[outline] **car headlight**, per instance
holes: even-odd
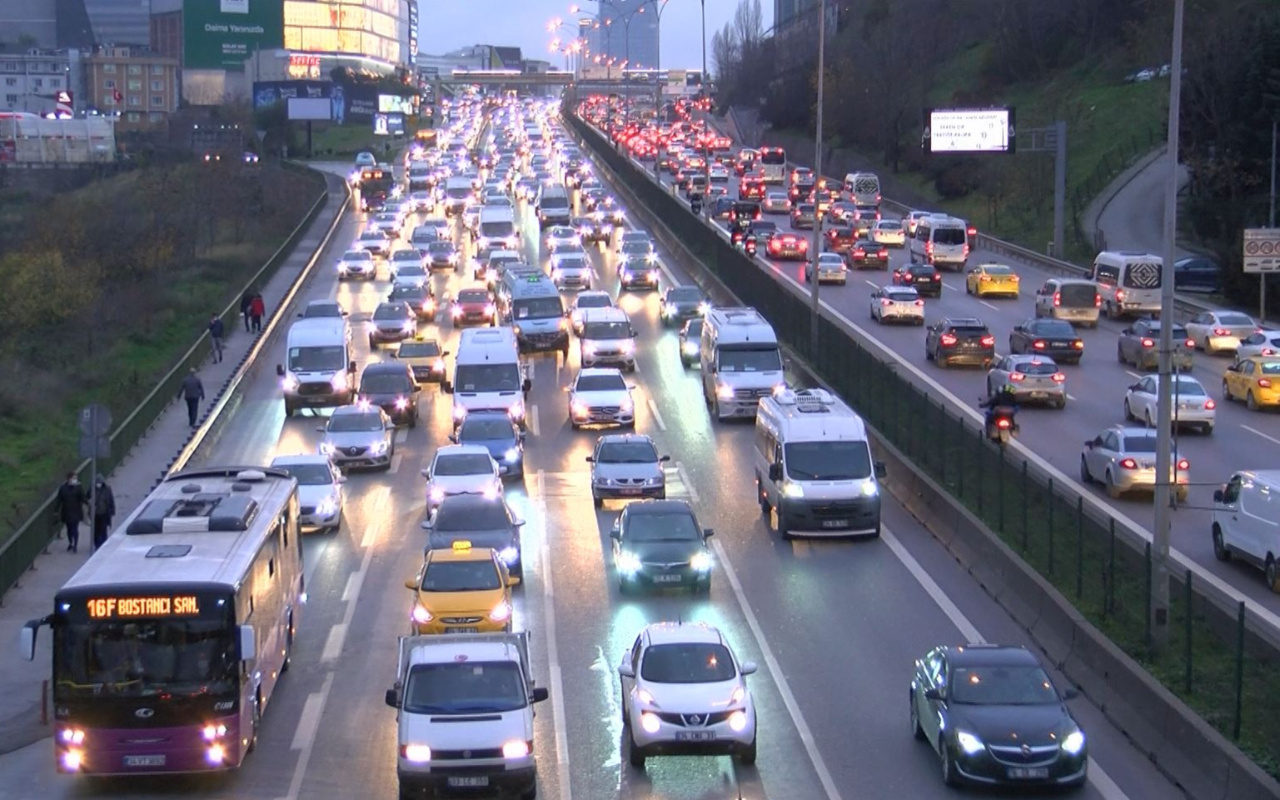
[[[616,561],[617,568],[626,575],[634,574],[641,569],[641,563],[639,559],[635,554],[628,551],[621,551],[618,555]]]
[[[971,756],[983,751],[984,746],[981,740],[975,735],[962,730],[956,732],[956,740],[962,751],[966,754]]]
[[[338,506],[336,497],[330,496],[323,499],[317,508],[318,516],[327,517],[337,512]]]
[[[621,348],[622,352],[627,353],[633,353],[635,349],[635,344],[634,340],[623,340],[621,344]]]
[[[592,342],[583,342],[581,346],[583,353],[587,355],[594,355],[598,347]]]
[[[322,442],[319,446],[319,450],[321,454],[326,455],[331,455],[335,452],[335,448],[331,443],[327,442]]]
[[[711,556],[704,552],[699,552],[693,556],[690,562],[690,566],[696,571],[701,572],[707,572],[711,570],[713,563]]]
[[[428,497],[431,504],[436,505],[441,504],[445,496],[443,489],[439,487],[432,487],[428,493]]]
[[[370,447],[371,453],[375,455],[381,455],[386,453],[389,448],[388,442],[384,439],[374,442]]]
[[[407,398],[400,397],[395,400],[394,405],[397,410],[404,410],[408,408],[409,404]]]
[[[455,422],[459,422],[467,416],[467,409],[463,406],[455,405],[453,411],[453,417]]]
[[[622,413],[631,413],[634,409],[634,404],[632,400],[628,398],[624,398],[621,402],[619,408]]]
[[[727,721],[731,729],[735,732],[741,733],[747,727],[748,719],[747,715],[743,710],[738,710],[731,713]]]
[[[414,333],[416,329],[416,322],[411,320],[405,322],[402,327],[403,331],[410,334]]]
[[[788,481],[782,486],[782,492],[784,496],[792,498],[804,498],[804,491],[802,486],[797,483]]]
[[[521,555],[517,547],[508,545],[499,552],[499,558],[508,566],[512,565],[519,561]]]
[[[657,262],[657,257],[655,253],[650,253],[646,255],[645,260],[648,263],[652,264]]]
[[[586,403],[579,400],[572,400],[570,404],[570,409],[573,416],[578,417],[583,417],[588,415],[589,409]]]
[[[707,302],[703,302],[698,305],[697,312],[700,316],[705,316],[709,312],[710,308],[710,304]]]
[[[878,495],[878,485],[873,480],[869,479],[864,481],[861,488],[861,494],[865,497],[874,497]]]
[[[718,384],[716,392],[718,399],[723,400],[733,400],[735,393],[733,387],[726,384]]]
[[[431,750],[429,746],[421,744],[410,744],[403,746],[402,751],[403,757],[408,761],[416,763],[425,763],[431,761]]]
[[[688,355],[697,355],[699,352],[699,343],[692,341],[686,341],[682,346],[682,352]]]
[[[299,385],[298,379],[292,374],[286,374],[282,381],[282,384],[284,391],[289,392],[296,390]]]
[[[518,421],[524,418],[525,414],[525,409],[523,401],[516,399],[508,408],[508,414],[511,419]]]
[[[425,607],[416,603],[410,615],[414,622],[421,625],[431,622],[434,618],[431,612]]]
[[[1077,755],[1084,749],[1085,739],[1083,732],[1076,730],[1063,739],[1061,746],[1062,750],[1071,755]]]
[[[504,622],[510,618],[512,613],[512,608],[510,604],[504,600],[495,606],[488,615],[490,620],[494,622]]]
[[[518,460],[520,456],[520,450],[514,447],[509,449],[505,452],[503,457],[505,462],[514,462]]]

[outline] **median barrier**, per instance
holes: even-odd
[[[1037,642],[1049,659],[1084,689],[1159,767],[1195,799],[1280,797],[1280,785],[1106,636],[1067,599],[1054,580],[1074,585],[1076,598],[1111,628],[1130,635],[1146,619],[1146,562],[1141,555],[1144,538],[1090,514],[1073,492],[1023,464],[1011,466],[1009,453],[988,443],[979,428],[956,416],[867,350],[877,348],[826,314],[820,316],[818,348],[810,351],[808,294],[768,273],[773,270],[741,254],[575,116],[564,115],[584,145],[594,151],[633,208],[648,210],[650,228],[667,247],[685,254],[744,304],[754,306],[773,324],[781,339],[863,415],[891,469],[888,486]],[[1176,717],[1177,729],[1200,734],[1190,751],[1166,735]],[[1265,652],[1259,663],[1273,664],[1277,654],[1269,636],[1258,636],[1252,644]],[[1206,594],[1198,612],[1221,617],[1229,606]],[[1188,609],[1180,619],[1174,606],[1174,622],[1189,618],[1200,637],[1213,628]],[[1274,715],[1260,708],[1249,722],[1268,732]],[[1222,764],[1230,764],[1227,783],[1202,780],[1201,774],[1223,775]],[[1009,543],[1020,539],[1020,555]]]

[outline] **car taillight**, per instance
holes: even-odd
[[[963,253],[966,258],[969,255],[970,251],[968,244],[965,244],[963,248]]]
[[[1064,383],[1066,378],[1065,374],[1058,372],[1060,373],[1055,373],[1052,377],[1053,382],[1058,383]]]
[[[1137,465],[1135,460],[1131,458],[1125,458],[1120,461],[1119,466],[1125,469],[1136,469]]]
[[[995,336],[988,334],[981,338],[980,342],[983,347],[994,347],[995,343]]]
[[[882,297],[881,302],[882,306],[887,307],[891,305],[892,305],[892,301],[888,299]]]
[[[1042,340],[1037,340],[1033,342],[1033,349],[1042,350],[1046,348],[1046,342]]]
[[[991,280],[990,276],[984,274],[980,276],[979,280],[982,282],[987,282]]]
[[[1185,459],[1182,459],[1177,462],[1177,469],[1181,470],[1185,470],[1189,469],[1189,460]]]
[[[1204,410],[1212,410],[1216,409],[1216,402],[1212,399],[1207,399],[1204,405]]]
[[[1260,378],[1255,382],[1259,388],[1271,388],[1272,382],[1268,379],[1264,378]]]
[[[934,274],[931,279],[935,282],[940,282],[941,278],[940,274]]]
[[[878,252],[878,257],[882,260],[888,260],[888,254],[887,250],[882,250]]]
[[[972,237],[977,235],[977,230],[975,226],[969,226],[967,229],[967,235]]]
[[[1009,379],[1014,382],[1021,382],[1025,380],[1025,374],[1018,372],[1014,372],[1009,374]]]
[[[1189,348],[1194,349],[1195,343],[1193,339],[1188,338],[1184,341],[1185,346]]]
[[[1145,348],[1149,348],[1154,347],[1155,341],[1149,338],[1143,338],[1141,341],[1141,346]]]
[[[927,256],[932,256],[934,247],[933,243],[931,241],[926,243],[925,248],[925,252]]]
[[[1100,294],[1095,293],[1094,304],[1096,308],[1100,308],[1102,304],[1102,299]],[[1055,294],[1055,305],[1057,305],[1056,298]]]
[[[917,307],[923,307],[924,305],[924,301],[920,299],[918,299],[914,302]]]
[[[1229,331],[1225,329],[1221,328],[1215,328],[1212,333],[1217,336],[1224,336],[1229,335]]]
[[[1010,419],[1006,417],[1001,417],[996,420],[996,424],[997,428],[1002,429],[1008,429],[1011,427],[1012,423]]]
[[[956,344],[958,338],[953,334],[947,333],[940,336],[940,343],[944,346],[952,346]]]
[[[1123,290],[1117,289],[1115,293],[1115,299],[1118,303],[1123,300],[1125,295]]]
[[[1261,353],[1264,356],[1272,356],[1276,352],[1269,348],[1264,348]]]

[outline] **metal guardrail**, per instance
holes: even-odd
[[[112,448],[112,457],[99,460],[99,471],[108,472],[124,460],[130,450],[146,433],[175,397],[183,379],[191,367],[200,365],[208,356],[211,345],[209,334],[205,331],[161,379],[152,390],[119,424],[109,436]],[[0,601],[60,533],[61,525],[52,517],[57,495],[56,490],[40,503],[35,510],[0,547]],[[239,302],[244,292],[257,285],[284,261],[327,202],[329,189],[326,185],[301,221],[273,254],[235,296],[220,315],[229,330],[233,330],[239,315]],[[84,459],[75,470],[85,485],[89,483],[91,462]],[[294,169],[298,167],[285,164],[285,168]]]

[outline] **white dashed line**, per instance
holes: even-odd
[[[1125,369],[1125,373],[1136,379],[1140,380],[1146,376],[1139,373]]]
[[[993,310],[999,311],[998,307],[988,302],[983,300],[978,300],[981,304]]]
[[[651,397],[648,401],[649,408],[660,431],[666,431],[667,429],[665,422],[654,400]]]
[[[1280,439],[1275,438],[1252,427],[1247,425],[1240,425],[1243,429],[1258,436],[1276,444],[1280,444]]]
[[[690,500],[696,505],[699,501],[698,494],[682,462],[676,462],[675,467],[678,475],[685,486],[689,494]]]
[[[539,410],[537,404],[532,404],[528,407],[527,414],[527,426],[529,430],[535,437],[540,436],[540,431]]]

